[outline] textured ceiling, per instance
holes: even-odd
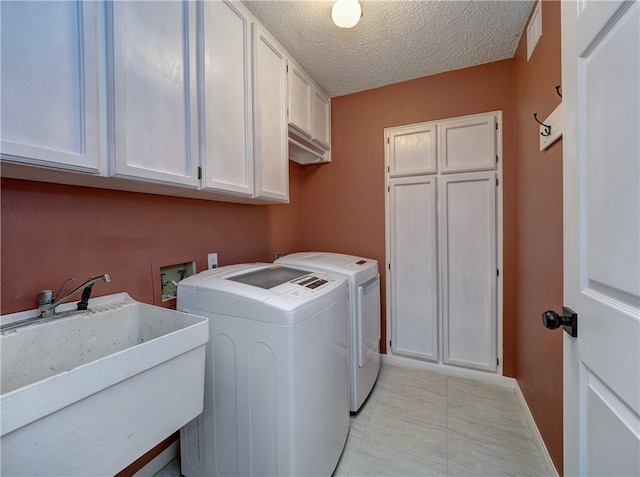
[[[363,11],[361,21],[353,29],[340,29],[330,20],[333,1],[245,0],[244,4],[331,97],[340,96],[389,84],[513,57],[534,0],[445,0],[360,0]]]

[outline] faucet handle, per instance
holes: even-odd
[[[53,298],[58,297],[62,294],[62,292],[68,283],[69,282],[77,279],[79,277],[73,277],[65,280],[60,287],[58,291],[54,296]]]

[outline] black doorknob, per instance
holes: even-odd
[[[545,311],[542,315],[542,322],[545,327],[553,330],[563,326],[563,329],[573,337],[577,337],[577,314],[572,310],[566,307],[563,307],[563,315],[561,316],[556,312],[551,310]]]
[[[556,329],[562,325],[562,320],[560,316],[555,311],[549,310],[542,313],[542,320],[545,327],[551,329]]]

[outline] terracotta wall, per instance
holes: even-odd
[[[543,36],[530,62],[526,62],[526,48],[523,41],[513,59],[419,79],[332,99],[333,163],[302,167],[291,162],[290,205],[251,206],[4,179],[1,183],[1,267],[0,310],[2,314],[34,308],[37,290],[56,287],[68,276],[86,277],[109,272],[113,282],[94,286],[94,296],[126,291],[139,301],[153,303],[151,260],[194,255],[199,270],[205,268],[207,252],[218,252],[220,264],[272,260],[276,251],[323,250],[361,255],[379,260],[385,290],[384,155],[383,128],[494,110],[503,110],[504,279],[504,374],[517,378],[558,470],[562,468],[562,403],[561,332],[543,329],[539,314],[547,308],[562,308],[562,184],[561,141],[542,153],[538,152],[537,128],[532,117],[534,111],[546,118],[559,101],[553,86],[560,83],[560,59],[559,2],[543,2]],[[383,292],[383,330],[386,322]]]
[[[111,273],[112,283],[99,282],[94,287],[93,297],[125,291],[138,301],[153,303],[152,260],[187,256],[197,260],[197,270],[205,270],[207,253],[217,251],[220,265],[257,261],[273,261],[276,251],[288,253],[302,250],[302,171],[299,165],[290,162],[290,204],[254,206],[60,185],[2,178],[1,187],[1,314],[36,308],[36,294],[41,289],[56,289],[66,278],[76,276],[81,279],[106,273]]]
[[[543,152],[539,152],[539,125],[534,121],[533,112],[541,119],[546,118],[561,101],[554,88],[561,83],[560,1],[544,1],[542,5],[543,34],[531,58],[527,61],[526,40],[523,36],[515,57],[515,99],[516,103],[515,126],[516,198],[517,208],[516,237],[517,305],[513,317],[518,321],[515,339],[517,358],[516,377],[557,468],[561,473],[563,465],[562,401],[563,397],[562,330],[546,330],[541,323],[541,313],[547,309],[562,310],[563,265],[562,240],[562,139]]]
[[[542,328],[540,316],[545,309],[562,309],[562,161],[561,140],[542,153],[538,149],[538,129],[532,115],[536,111],[543,119],[561,102],[553,87],[561,83],[560,48],[560,2],[546,0],[543,5],[543,35],[530,61],[526,59],[525,34],[514,59],[418,79],[332,99],[332,163],[304,168],[304,247],[309,250],[320,249],[366,256],[376,259],[381,264],[382,286],[385,290],[384,153],[383,128],[494,110],[503,110],[504,282],[504,374],[517,379],[558,470],[562,470],[562,335]],[[383,291],[382,345],[385,350],[385,295]]]
[[[332,163],[327,165],[307,166],[304,170],[304,247],[309,250],[318,249],[354,254],[376,259],[381,267],[383,297],[382,308],[382,348],[386,349],[385,289],[386,285],[385,256],[384,128],[387,127],[497,110],[503,111],[504,250],[504,295],[505,317],[515,308],[514,234],[515,230],[514,134],[513,79],[513,60],[498,62],[418,79],[332,99]],[[512,320],[505,319],[504,371],[507,376],[514,376],[516,331]]]

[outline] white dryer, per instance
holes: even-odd
[[[349,403],[351,412],[357,412],[367,398],[375,383],[380,369],[379,345],[380,341],[380,282],[377,261],[355,256],[326,252],[302,252],[285,255],[274,262],[284,265],[303,267],[310,270],[326,272],[347,279],[349,286],[350,316],[348,321],[349,363]]]
[[[204,413],[181,429],[181,471],[184,476],[277,476],[331,475],[344,448],[349,428],[346,326],[348,311],[346,281],[339,277],[275,264],[243,264],[208,270],[180,281],[177,294],[177,309],[209,318],[210,336],[206,351]]]

